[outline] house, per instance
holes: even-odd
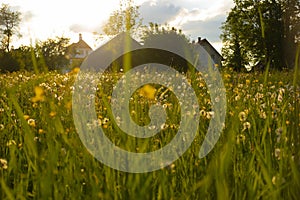
[[[216,67],[217,67],[221,68],[222,66],[223,57],[220,54],[208,41],[207,39],[201,39],[201,37],[198,37],[198,39],[197,43],[194,43],[196,49],[197,49],[197,45],[199,45],[203,47],[208,53],[214,62]]]
[[[76,43],[71,44],[68,48],[67,58],[69,59],[71,68],[75,67],[79,67],[83,61],[93,50],[83,39],[82,36],[81,32],[79,35],[79,41]]]
[[[131,50],[139,49],[142,48],[142,45],[131,37],[128,33],[123,32],[116,36],[89,55],[89,57],[83,65],[85,66],[83,67],[93,70],[102,70],[107,68],[108,66],[109,70],[116,70],[118,71],[122,69],[126,68],[123,62],[124,60],[122,54],[119,54],[121,50],[128,51],[125,49],[129,48]],[[135,61],[139,59],[134,59],[131,61]],[[135,66],[136,66],[135,63],[130,63]],[[128,68],[133,66],[127,66]],[[133,54],[130,55],[133,56]],[[94,64],[96,63],[97,65]]]
[[[180,56],[176,56],[174,52],[178,52],[178,55],[184,55],[191,50],[191,56],[194,49],[195,50],[200,52],[203,47],[208,53],[214,62],[216,66],[220,67],[221,65],[222,57],[214,47],[205,39],[199,38],[199,43],[189,44],[179,36],[175,34],[169,34],[155,35],[148,41],[142,44],[135,40],[127,33],[123,32],[118,35],[89,55],[89,59],[85,60],[84,67],[90,70],[105,70],[122,71],[147,63],[159,63],[165,65],[174,67],[177,70],[181,72],[186,72],[190,66],[187,64],[185,59]],[[125,59],[123,52],[130,52],[131,59],[130,60],[129,65],[124,63]],[[166,51],[162,49],[172,49],[172,52]],[[173,43],[175,39],[177,42]]]

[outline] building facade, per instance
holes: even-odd
[[[71,44],[68,48],[68,52],[67,56],[70,62],[70,67],[72,68],[76,67],[80,67],[80,66],[83,61],[93,50],[83,39],[82,36],[82,34],[79,34],[79,41],[76,43]]]

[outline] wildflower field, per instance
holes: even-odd
[[[74,89],[74,84],[78,70],[74,70],[66,75],[53,72],[37,74],[26,72],[18,72],[0,75],[0,199],[298,199],[300,195],[300,86],[298,73],[289,71],[257,73],[238,73],[226,68],[222,73],[227,99],[227,115],[224,129],[220,138],[213,150],[203,160],[197,156],[211,118],[215,114],[211,112],[211,100],[200,72],[191,81],[198,97],[200,113],[199,127],[196,138],[188,150],[176,161],[157,171],[139,174],[122,172],[109,168],[94,158],[83,145],[75,129],[72,112],[72,96]],[[146,85],[135,92],[130,102],[131,116],[137,124],[144,125],[149,123],[148,108],[161,98],[162,103],[168,114],[168,119],[160,134],[148,139],[129,138],[117,128],[119,119],[111,120],[109,104],[111,91],[120,74],[111,72],[101,76],[102,89],[95,88],[97,120],[85,125],[89,127],[101,125],[107,136],[117,145],[131,152],[148,152],[161,148],[172,140],[178,129],[180,106],[173,93],[158,85]]]

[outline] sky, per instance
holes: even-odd
[[[86,0],[82,1],[66,0],[0,0],[0,4],[5,3],[10,5],[13,10],[19,10],[22,14],[22,20],[20,28],[21,38],[15,38],[13,45],[18,46],[22,44],[26,45],[30,45],[30,40],[35,41],[44,41],[49,38],[54,38],[57,36],[62,36],[70,38],[72,42],[77,42],[79,33],[82,33],[84,39],[94,50],[105,41],[100,40],[98,35],[92,34],[95,32],[102,33],[102,27],[105,23],[113,11],[119,9],[119,0]],[[225,20],[230,10],[233,6],[233,0],[135,0],[135,3],[140,6],[140,14],[143,19],[144,24],[151,22],[162,24],[168,23],[171,26],[182,29],[183,33],[190,37],[193,40],[197,40],[198,37],[205,38],[220,52],[222,45],[220,37],[221,31],[220,27]]]

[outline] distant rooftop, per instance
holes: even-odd
[[[92,50],[92,48],[83,40],[82,35],[80,32],[79,37],[79,41],[76,43],[71,44],[69,47],[70,48],[74,48],[78,49],[79,48]]]

